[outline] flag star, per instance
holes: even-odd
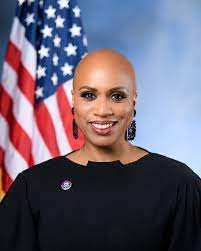
[[[57,54],[54,54],[53,57],[52,61],[53,59],[53,65],[56,66],[58,65],[59,56],[58,58]]]
[[[55,20],[56,26],[58,28],[63,28],[64,26],[64,24],[63,24],[65,20],[66,19],[62,18],[59,14]]]
[[[53,40],[54,46],[56,47],[60,47],[61,39],[57,34],[56,34]]]
[[[76,25],[77,24],[73,24],[73,25],[69,30],[71,33],[71,37],[80,36],[81,35],[80,30],[81,32],[81,27]]]
[[[40,26],[42,24],[42,20],[40,18],[38,21],[38,26]]]
[[[27,0],[29,5],[33,4],[31,3],[35,1],[33,0]]]
[[[47,25],[46,24],[42,30],[41,28],[41,33],[43,33],[43,38],[50,37],[52,37],[52,32],[53,28],[51,28]]]
[[[73,43],[69,43],[67,47],[64,48],[64,51],[66,51],[68,57],[69,56],[73,55],[76,56],[77,55],[76,50],[78,47],[77,46],[72,44]]]
[[[74,12],[74,16],[77,18],[80,17],[80,13],[81,11],[79,7],[77,6],[76,6],[71,10]]]
[[[64,76],[68,75],[72,75],[73,74],[72,69],[73,69],[73,65],[69,65],[68,63],[65,63],[63,67],[61,67],[61,69],[63,73]]]
[[[69,8],[69,4],[70,0],[60,0],[56,2],[59,4],[59,8],[61,9],[65,8]]]
[[[58,83],[58,78],[56,73],[53,73],[52,77],[51,78],[53,84],[55,87]]]
[[[83,35],[83,45],[86,46],[88,45],[87,39],[86,35]]]
[[[38,54],[40,55],[40,59],[43,59],[45,57],[49,57],[49,52],[50,48],[46,48],[45,46],[41,45],[40,50],[38,50]]]
[[[41,0],[39,2],[40,7],[42,8],[44,3],[44,2],[45,1]]]
[[[46,72],[46,67],[41,67],[41,65],[39,65],[36,72],[38,80],[39,79],[42,77],[45,77],[46,75],[45,70]]]
[[[43,89],[45,88],[38,86],[36,90],[35,91],[36,97],[39,98],[44,96],[43,93]]]
[[[34,17],[34,13],[27,13],[27,15],[25,21],[28,27],[31,23],[34,23],[35,22]]]
[[[26,0],[18,0],[18,4],[21,6]]]
[[[45,10],[46,15],[47,13],[47,17],[48,19],[51,18],[55,18],[55,15],[56,9],[52,7],[52,6],[51,4],[48,8],[48,9]]]

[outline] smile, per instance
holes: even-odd
[[[93,127],[94,126],[96,128],[103,129],[108,128],[112,126],[113,126],[114,122],[113,123],[101,124],[91,123]]]
[[[114,126],[117,122],[116,120],[116,122],[108,123],[96,123],[92,122],[90,123],[91,125],[91,129],[92,127],[93,131],[100,135],[105,135],[112,132],[112,130]]]

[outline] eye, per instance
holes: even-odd
[[[81,94],[80,96],[85,99],[90,100],[92,100],[96,97],[92,92],[86,91],[82,93]],[[111,94],[112,98],[113,99],[118,102],[118,101],[122,101],[121,100],[126,98],[127,97],[123,94],[119,93],[114,93],[112,96]],[[113,98],[114,97],[116,98]]]
[[[115,99],[116,101],[120,101],[125,98],[125,95],[118,93],[116,93],[111,96],[114,97],[115,95],[116,98]]]
[[[86,99],[89,99],[90,100],[94,98],[92,96],[94,95],[95,96],[93,93],[89,92],[83,92],[83,94],[82,92],[80,96]]]

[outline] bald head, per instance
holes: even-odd
[[[81,83],[89,84],[85,82],[87,81],[93,84],[93,82],[95,79],[102,83],[106,84],[106,80],[108,85],[112,85],[116,84],[125,85],[129,91],[133,96],[137,96],[136,89],[136,85],[135,72],[133,67],[129,60],[125,56],[118,52],[112,49],[99,49],[88,54],[81,60],[77,67],[75,71],[73,82],[73,87],[74,91]]]

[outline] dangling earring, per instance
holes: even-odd
[[[78,137],[78,127],[74,118],[73,117],[72,125],[73,131],[73,135],[76,140]],[[74,115],[74,108],[73,106],[71,110],[73,115]]]
[[[126,130],[125,135],[125,140],[129,140],[129,141],[134,139],[136,135],[136,121],[133,119],[133,120],[129,128]],[[133,118],[135,117],[136,113],[136,110],[134,110],[134,116]]]

